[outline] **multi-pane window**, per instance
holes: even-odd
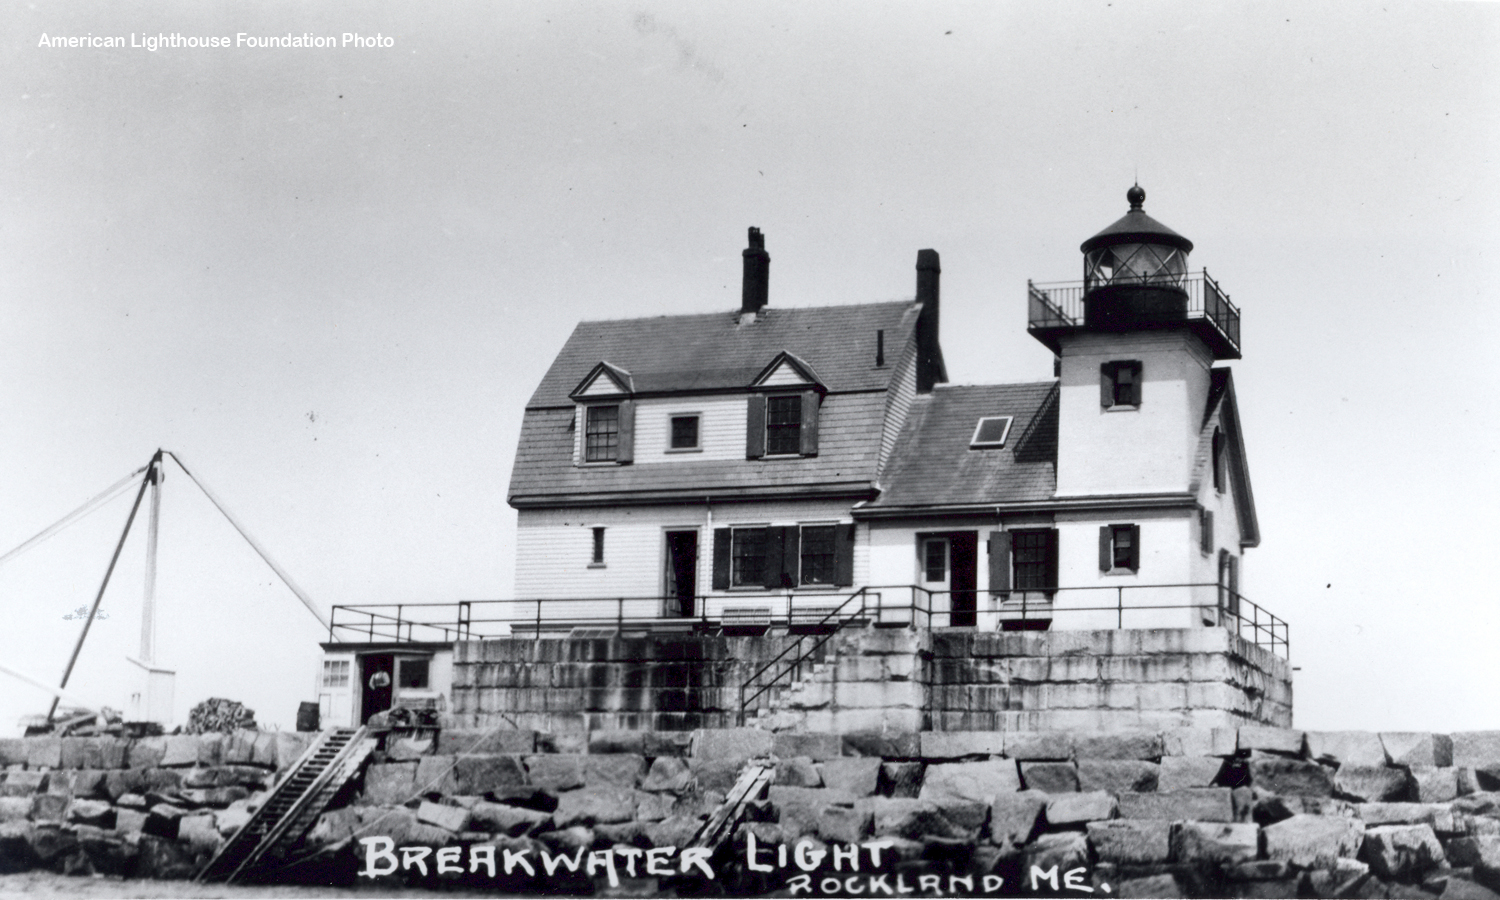
[[[585,425],[584,458],[586,462],[614,461],[618,458],[620,433],[619,424],[619,407],[615,405],[597,405],[586,407]]]
[[[797,454],[801,452],[802,397],[798,396],[772,396],[767,399],[766,428],[766,454]]]
[[[325,660],[323,664],[323,674],[322,685],[326,688],[349,688],[351,664],[350,660]]]
[[[766,528],[762,527],[733,528],[731,547],[731,583],[735,586],[763,585],[766,550]]]
[[[932,539],[925,542],[923,546],[923,577],[925,582],[943,582],[947,580],[948,549],[948,541],[944,539]]]
[[[1017,590],[1032,590],[1055,589],[1050,563],[1052,532],[1048,530],[1012,531],[1013,586]]]
[[[832,584],[835,579],[835,525],[821,525],[819,526],[803,526],[800,530],[800,580],[802,584]]]
[[[670,448],[675,449],[695,449],[699,447],[699,416],[695,415],[672,416],[671,421]]]

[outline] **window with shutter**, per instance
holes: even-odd
[[[585,409],[584,462],[612,462],[617,460],[620,447],[620,405],[589,405]]]
[[[800,527],[800,583],[804,585],[833,584],[836,576],[835,534],[837,525],[812,525]]]
[[[802,398],[798,396],[771,396],[766,399],[766,455],[800,454],[802,445]]]
[[[732,531],[731,554],[731,570],[730,587],[758,586],[763,587],[765,583],[767,546],[767,527],[734,527]]]
[[[1100,570],[1107,572],[1134,572],[1139,570],[1139,526],[1132,524],[1101,525],[1100,534]]]
[[[1140,361],[1112,361],[1101,364],[1101,405],[1108,409],[1126,409],[1138,407],[1141,403],[1141,381],[1142,365]]]

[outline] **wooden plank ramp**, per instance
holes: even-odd
[[[732,836],[735,828],[744,814],[745,807],[762,795],[775,773],[775,765],[768,760],[750,760],[746,765],[727,797],[695,835],[689,846],[715,849]]]
[[[259,865],[284,856],[308,831],[342,787],[357,774],[378,742],[363,728],[337,728],[322,732],[278,783],[256,812],[220,849],[194,880],[198,882],[249,880]]]

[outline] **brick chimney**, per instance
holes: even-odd
[[[757,227],[750,227],[748,231],[748,247],[743,252],[743,271],[741,321],[753,322],[756,314],[768,303],[768,294],[769,254],[765,251],[763,235]]]
[[[941,272],[938,252],[932,249],[925,249],[918,252],[916,267],[916,302],[922,306],[917,323],[917,392],[929,393],[935,383],[947,383],[946,373],[939,344],[939,281]]]

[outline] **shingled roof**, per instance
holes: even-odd
[[[1058,420],[1057,381],[992,385],[939,385],[928,395],[915,399],[904,429],[880,478],[883,489],[880,496],[866,505],[866,509],[895,511],[906,507],[920,512],[938,507],[961,507],[1050,500],[1055,492]],[[1014,416],[1005,447],[971,449],[970,442],[980,417]]]
[[[812,365],[830,393],[886,390],[896,366],[875,367],[877,332],[884,330],[889,364],[913,333],[920,307],[909,301],[879,303],[805,308],[762,308],[752,323],[740,324],[739,312],[580,322],[528,402],[527,409],[571,407],[570,393],[598,363],[607,362],[630,373],[635,394],[744,389],[783,350]]]

